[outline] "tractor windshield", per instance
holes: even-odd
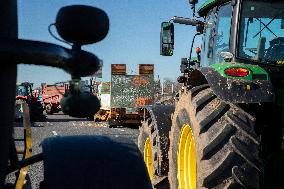
[[[240,24],[239,40],[238,51],[238,56],[243,59],[248,59],[256,62],[268,64],[284,64],[284,1],[270,1],[264,0],[260,1],[250,0],[243,0],[243,4],[242,8]]]
[[[17,86],[16,93],[17,96],[28,96],[29,94],[27,88],[28,87],[22,86]]]

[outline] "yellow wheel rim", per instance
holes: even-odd
[[[153,161],[152,154],[152,148],[150,140],[150,138],[147,138],[144,144],[144,159],[148,172],[149,175],[151,180],[152,180],[153,174],[152,159]]]
[[[178,145],[177,164],[177,176],[179,184],[179,188],[182,189],[196,189],[196,164],[195,145],[193,133],[191,127],[187,124],[186,124],[182,127],[181,134]]]

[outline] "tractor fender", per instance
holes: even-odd
[[[152,188],[148,173],[141,154],[135,143],[125,138],[111,138],[100,136],[65,136],[65,137],[46,138],[42,144],[43,150],[44,175],[43,188],[62,189],[76,189],[80,188],[89,189],[95,188],[104,189],[120,188],[127,189],[131,189],[135,188],[140,189],[148,189]]]
[[[204,67],[197,70],[193,71],[193,76],[188,80],[193,80],[193,84],[198,85],[208,83],[210,87],[218,98],[231,103],[252,103],[275,102],[275,96],[272,84],[270,80],[243,80],[239,79],[222,77],[215,69],[208,67]]]

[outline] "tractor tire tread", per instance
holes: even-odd
[[[173,157],[176,152],[171,149],[177,150],[172,143],[174,137],[177,137],[177,134],[181,128],[173,128],[178,126],[181,127],[186,123],[191,124],[198,144],[197,151],[197,159],[199,166],[198,170],[199,174],[198,178],[197,187],[212,189],[235,189],[239,188],[250,189],[259,189],[262,172],[262,163],[259,159],[259,138],[255,132],[254,127],[256,118],[236,105],[218,99],[211,89],[208,85],[202,85],[197,87],[194,87],[183,94],[184,96],[180,97],[180,101],[177,105],[175,113],[173,117],[173,127],[170,133],[171,145],[169,153],[170,161],[170,167],[175,160]],[[177,179],[172,177],[176,174],[177,168],[169,170],[169,180],[171,185],[177,186]],[[178,142],[176,138],[173,143]]]
[[[174,106],[168,105],[164,105],[160,106],[154,107],[150,110],[148,110],[150,115],[146,120],[142,121],[142,125],[139,129],[138,143],[138,147],[143,155],[144,151],[144,144],[147,137],[149,137],[151,142],[153,158],[152,166],[153,168],[153,178],[152,182],[155,186],[154,187],[159,189],[168,188],[169,185],[167,179],[167,175],[169,167],[168,166],[168,158],[169,140],[170,120],[171,113],[174,111]]]
[[[257,176],[249,182],[249,181],[240,183],[240,179],[236,179],[229,185],[240,185],[245,187],[243,188],[250,188],[257,185],[253,185],[252,181],[260,182],[257,179],[261,174],[260,164],[257,158],[258,156],[256,148],[250,146],[258,146],[258,138],[253,129],[253,125],[255,120],[253,116],[252,116],[233,104],[227,103],[217,98],[214,98],[213,92],[211,88],[203,88],[204,93],[199,89],[199,93],[192,98],[192,102],[196,109],[196,119],[200,126],[200,131],[199,135],[207,135],[207,133],[211,128],[215,131],[213,136],[208,137],[205,143],[202,143],[202,154],[201,161],[208,161],[207,163],[211,168],[208,175],[204,179],[203,185],[208,188],[215,188],[219,183],[215,180],[225,180],[232,177],[233,169],[226,175],[224,175],[224,171],[229,166],[241,169],[244,165],[246,168],[253,169]],[[218,159],[220,163],[216,163]],[[223,128],[219,126],[224,125]],[[205,136],[200,138],[206,138]],[[192,90],[190,93],[193,94]],[[194,93],[196,93],[195,89]]]

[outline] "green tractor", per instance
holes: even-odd
[[[138,142],[139,147],[142,152],[153,184],[155,188],[188,189],[204,188],[217,189],[239,189],[243,188],[258,189],[273,189],[284,188],[284,126],[284,1],[276,0],[208,0],[198,11],[199,17],[195,16],[195,10],[196,0],[189,0],[193,11],[193,19],[178,17],[173,17],[170,22],[163,22],[161,29],[161,56],[172,56],[174,47],[174,23],[195,26],[197,31],[192,43],[193,48],[195,36],[203,35],[201,49],[197,49],[197,59],[190,58],[182,59],[181,66],[182,75],[177,80],[184,85],[180,91],[174,107],[166,106],[153,107],[141,127]]]

